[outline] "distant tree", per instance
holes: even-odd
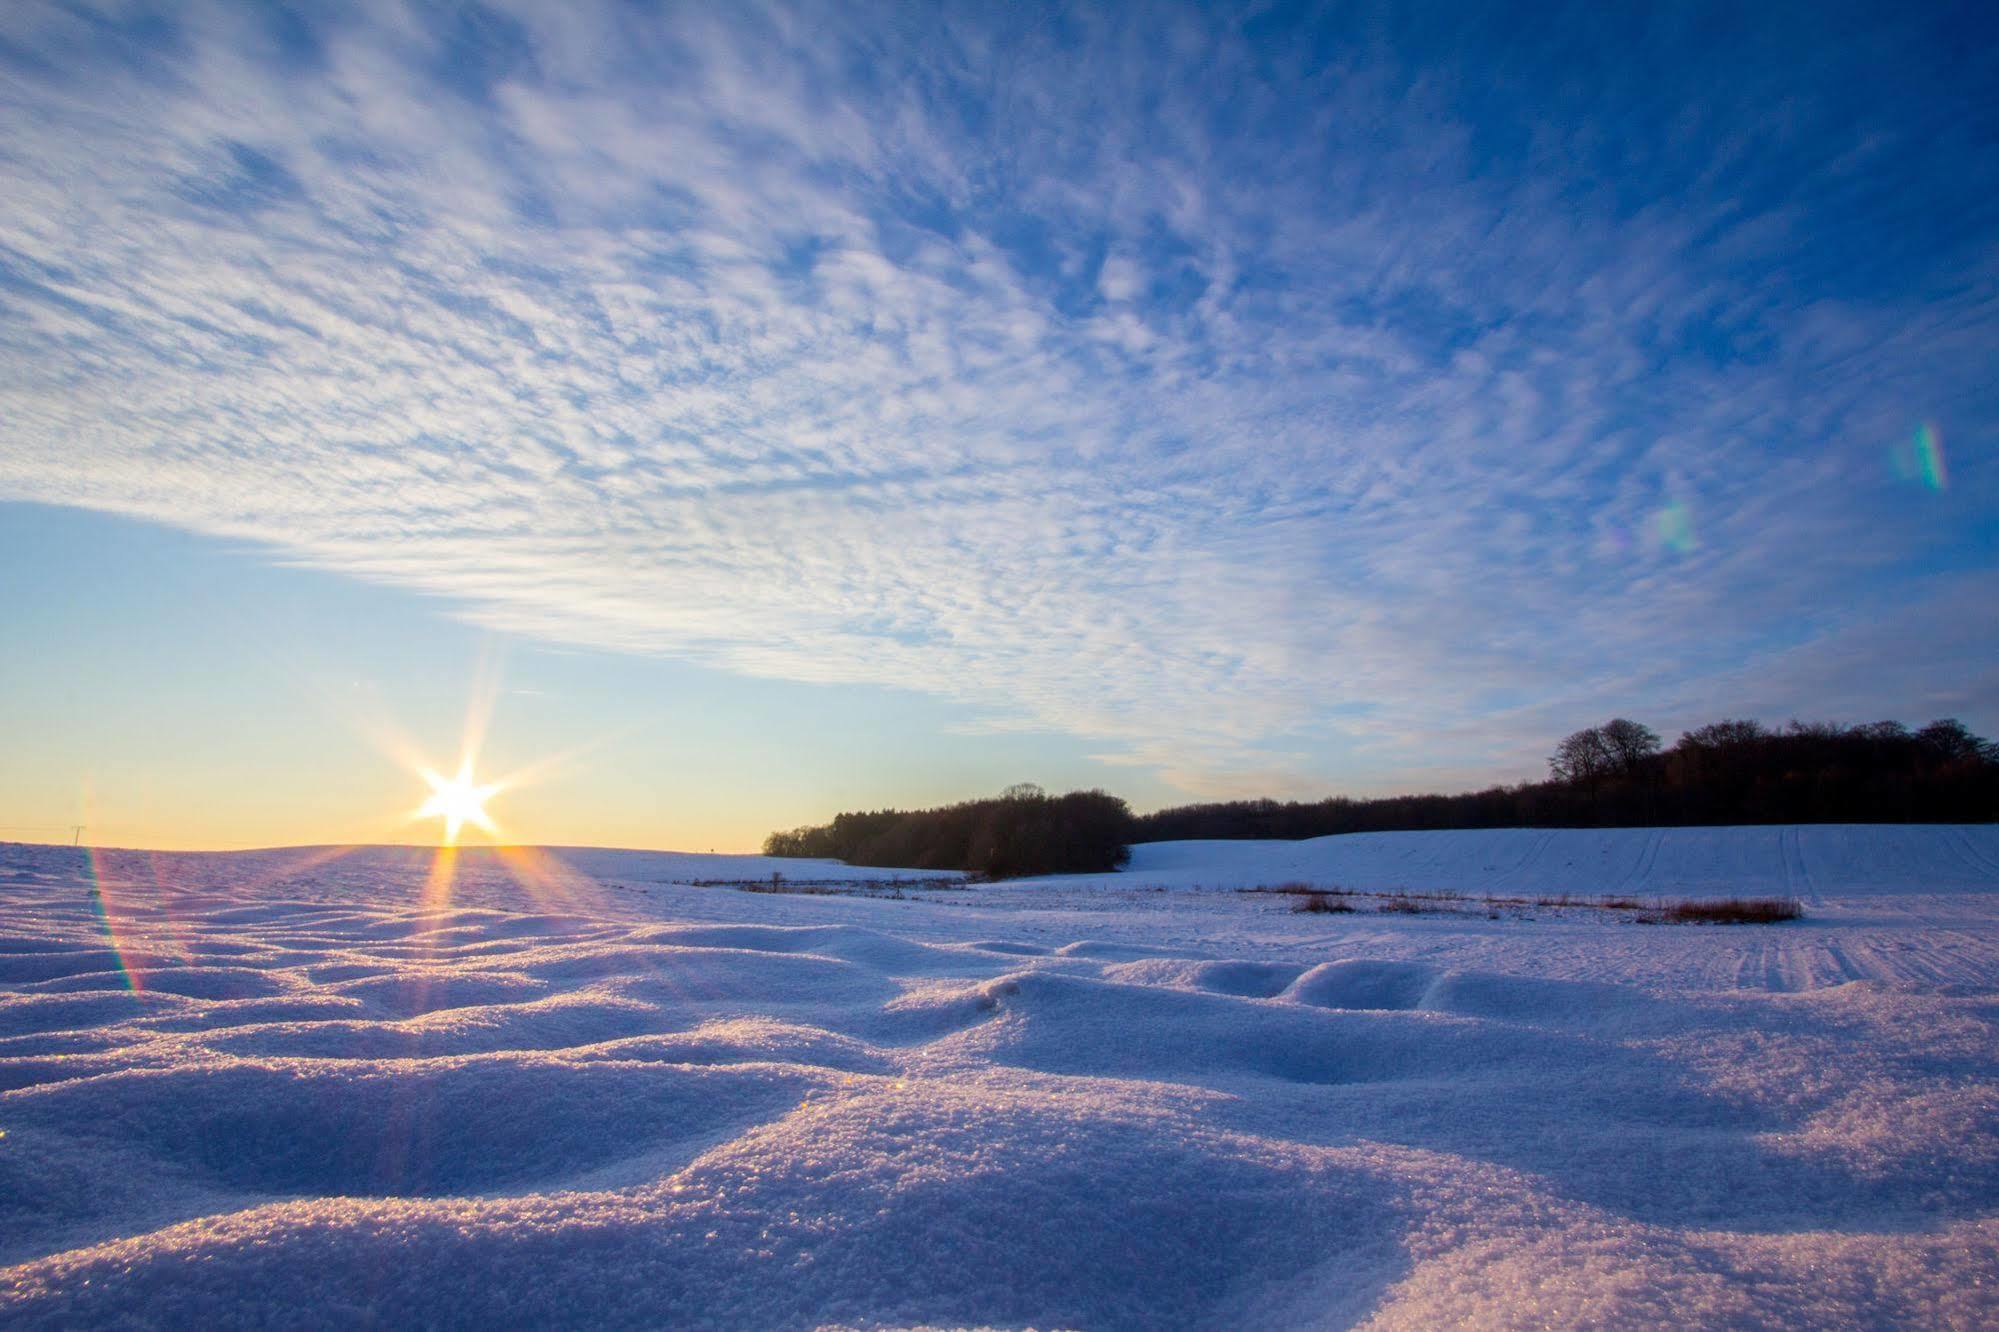
[[[771,857],[819,858],[833,855],[828,836],[830,829],[803,827],[794,830],[773,832],[764,841],[764,854]]]
[[[1079,791],[1053,797],[1034,784],[1018,784],[996,797],[925,810],[888,810],[840,813],[828,825],[774,833],[765,842],[767,855],[835,858],[857,865],[964,870],[994,878],[1113,870],[1125,863],[1137,828],[1126,802],[1101,791]]]
[[[1623,718],[1615,718],[1599,728],[1604,747],[1608,750],[1616,764],[1628,773],[1635,772],[1643,761],[1659,751],[1661,742],[1657,733],[1640,723]]]
[[[1618,762],[1615,752],[1601,728],[1591,727],[1573,733],[1561,741],[1548,763],[1551,775],[1557,782],[1589,782],[1607,774]]]
[[[1914,732],[1892,720],[1852,726],[1798,722],[1776,730],[1749,719],[1730,719],[1688,730],[1668,753],[1651,752],[1656,743],[1642,727],[1631,733],[1613,722],[1570,735],[1550,760],[1552,780],[1450,795],[1406,795],[1367,800],[1338,797],[1307,803],[1250,800],[1160,810],[1136,819],[1138,841],[1189,838],[1304,838],[1346,833],[1451,828],[1699,825],[1812,822],[1990,822],[1999,818],[1999,747],[1948,718]]]
[[[1763,738],[1768,733],[1759,722],[1747,719],[1728,719],[1697,728],[1683,734],[1676,748],[1692,748],[1715,749],[1751,744]]]
[[[1917,742],[1938,758],[1946,762],[1965,760],[1981,760],[1987,762],[1999,762],[1999,747],[1975,735],[1955,718],[1932,721],[1914,734]]]

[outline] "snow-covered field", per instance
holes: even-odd
[[[447,884],[431,853],[389,848],[185,855],[0,845],[0,1316],[6,1326],[307,1324],[795,1327],[916,1323],[1060,1326],[1825,1325],[1992,1326],[1999,1303],[1999,827],[1802,828],[1373,834],[1300,843],[1180,843],[1141,847],[1126,874],[962,889],[822,863],[587,850],[460,855]],[[1782,894],[1808,903],[1804,921],[1768,927],[1640,925],[1615,912],[1465,904],[1437,914],[1291,914],[1289,898],[1232,889],[1293,881],[1500,896]],[[689,882],[767,879],[888,880],[869,897],[752,893]]]

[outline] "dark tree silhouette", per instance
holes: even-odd
[[[855,865],[961,870],[994,878],[1114,870],[1126,862],[1136,823],[1123,800],[1095,790],[1049,796],[1039,786],[1028,783],[1008,787],[1001,797],[924,810],[841,813],[828,825],[774,833],[765,842],[766,855],[833,858]]]
[[[1965,760],[1999,761],[1999,748],[1975,735],[1953,717],[1931,722],[1916,733],[1915,738],[1920,744],[1946,762]]]
[[[1138,838],[1148,841],[1188,838],[1299,838],[1349,832],[1454,828],[1751,824],[1790,822],[1989,822],[1999,818],[1999,748],[1948,718],[1914,731],[1892,720],[1853,726],[1795,721],[1778,731],[1749,719],[1728,719],[1689,730],[1662,753],[1655,732],[1626,718],[1565,737],[1550,760],[1551,780],[1453,795],[1414,795],[1362,801],[1338,797],[1315,802],[1243,801],[1166,809],[1138,818]]]
[[[1553,780],[1565,782],[1594,781],[1614,772],[1632,773],[1660,748],[1660,738],[1648,727],[1626,718],[1615,718],[1603,725],[1578,731],[1565,738],[1548,761]]]
[[[1693,747],[1716,749],[1752,743],[1768,734],[1759,722],[1743,719],[1721,721],[1684,733],[1676,748]],[[1896,723],[1878,723],[1874,725],[1900,725]]]
[[[1659,751],[1660,739],[1656,732],[1637,722],[1622,718],[1615,718],[1598,729],[1604,745],[1608,749],[1618,767],[1627,773],[1635,772],[1644,760]]]
[[[1562,782],[1591,782],[1608,773],[1616,763],[1615,753],[1600,728],[1587,728],[1573,733],[1562,740],[1549,760],[1550,773],[1554,780]]]
[[[1123,801],[1098,790],[1050,796],[1032,783],[1009,787],[1000,797],[926,810],[841,813],[828,825],[771,834],[767,855],[838,858],[853,864],[966,870],[995,877],[1110,870],[1125,862],[1129,842],[1200,838],[1302,838],[1350,832],[1464,828],[1697,825],[1820,822],[1990,822],[1999,819],[1999,748],[1951,718],[1913,730],[1892,720],[1852,726],[1794,721],[1778,731],[1749,719],[1728,719],[1689,730],[1663,753],[1655,731],[1621,717],[1565,738],[1550,761],[1551,780],[1452,795],[1413,795],[1367,800],[1336,797],[1314,802],[1255,800],[1181,806],[1134,818]]]

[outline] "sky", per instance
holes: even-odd
[[[92,4],[0,6],[0,837],[166,847],[422,839],[420,762],[448,771],[476,713],[481,776],[527,771],[492,807],[509,840],[733,850],[842,809],[963,799],[1021,780],[1117,790],[1141,809],[1201,799],[1452,789],[1537,777],[1562,734],[1622,714],[1665,734],[1722,717],[1999,721],[1999,20],[1986,5],[1170,5]]]

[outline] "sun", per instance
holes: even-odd
[[[417,812],[417,818],[436,817],[444,820],[444,845],[455,845],[463,827],[469,823],[489,833],[497,833],[497,827],[484,808],[484,802],[501,789],[499,784],[480,785],[474,782],[469,760],[463,763],[455,777],[445,778],[426,768],[421,774],[432,790],[431,796]]]

